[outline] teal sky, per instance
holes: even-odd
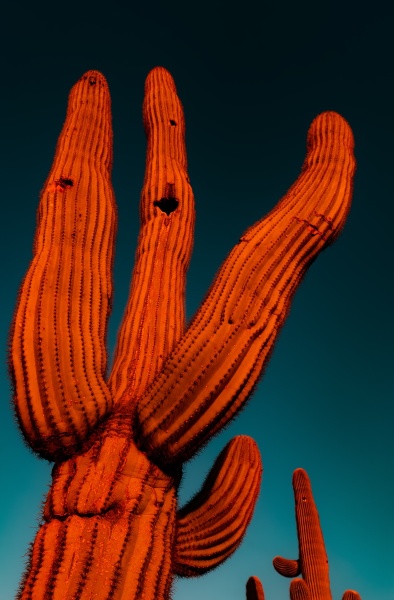
[[[231,9],[222,2],[150,2],[133,9],[132,2],[73,2],[65,4],[15,2],[2,10],[2,153],[1,316],[1,393],[0,598],[14,599],[28,546],[34,537],[41,505],[50,480],[51,465],[33,456],[23,443],[12,414],[6,366],[7,336],[18,289],[31,258],[38,195],[52,162],[56,141],[64,120],[68,91],[87,69],[98,69],[106,76],[111,90],[114,134],[114,183],[119,215],[115,271],[114,305],[107,343],[111,355],[128,291],[138,229],[138,204],[145,164],[145,139],[141,116],[144,80],[150,69],[161,64],[172,73],[185,110],[190,179],[195,193],[197,218],[194,254],[188,276],[187,300],[188,318],[192,316],[224,258],[246,228],[270,210],[297,177],[304,158],[306,135],[311,119],[324,110],[336,110],[348,120],[355,135],[357,167],[352,209],[341,237],[312,266],[300,288],[263,379],[243,413],[196,458],[187,465],[180,495],[181,504],[199,489],[217,454],[233,435],[250,434],[259,445],[264,465],[262,490],[252,523],[240,549],[221,567],[204,577],[176,582],[173,600],[245,599],[245,583],[250,574],[261,577],[268,600],[288,599],[289,582],[274,572],[271,559],[278,554],[296,558],[297,548],[291,478],[294,468],[304,467],[310,475],[328,552],[333,598],[339,600],[345,588],[357,589],[364,600],[393,600],[394,502],[393,269],[393,58],[392,35],[393,9],[376,1],[367,11],[357,2],[284,2],[280,4],[246,1]]]

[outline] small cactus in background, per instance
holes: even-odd
[[[330,588],[328,560],[318,514],[313,496],[309,477],[304,469],[296,469],[293,474],[293,487],[294,491],[296,520],[299,546],[299,556],[297,560],[288,559],[278,556],[274,558],[273,565],[277,572],[286,577],[296,577],[290,584],[290,600],[332,600]],[[264,594],[261,582],[257,577],[251,577],[247,584],[247,600],[264,600]],[[357,592],[349,590],[342,595],[342,600],[362,600]],[[297,576],[302,575],[302,579]]]
[[[113,249],[116,226],[116,210],[111,182],[112,136],[109,89],[104,77],[96,71],[88,71],[71,90],[66,120],[57,145],[54,161],[41,195],[33,258],[21,287],[11,332],[10,364],[16,414],[26,441],[38,455],[55,462],[52,481],[19,595],[22,600],[100,599],[105,600],[163,600],[169,597],[173,575],[194,576],[205,572],[224,561],[240,543],[252,515],[259,491],[262,468],[256,443],[245,435],[234,438],[220,455],[200,493],[183,509],[177,510],[177,492],[184,464],[241,410],[259,379],[289,309],[291,299],[309,264],[342,230],[350,205],[354,167],[352,130],[337,113],[323,113],[310,125],[306,158],[299,178],[276,207],[263,219],[246,231],[221,267],[204,302],[185,332],[185,279],[193,242],[194,202],[187,170],[184,117],[173,79],[163,67],[153,68],[146,80],[143,116],[147,139],[146,173],[141,198],[141,227],[129,298],[119,333],[112,371],[107,378],[106,331],[111,304]]]
[[[257,576],[251,576],[248,580],[246,586],[246,594],[247,600],[265,600],[265,596],[263,587],[261,582]]]

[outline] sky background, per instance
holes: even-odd
[[[252,523],[240,549],[221,567],[201,578],[176,582],[173,600],[245,599],[245,582],[251,574],[262,579],[267,600],[287,600],[289,582],[274,571],[271,560],[275,555],[298,556],[291,479],[294,468],[304,467],[310,475],[328,552],[333,598],[339,599],[346,588],[356,588],[364,600],[394,599],[394,501],[393,270],[393,48],[392,35],[393,11],[388,2],[375,2],[362,8],[360,2],[238,2],[143,2],[135,9],[132,2],[9,2],[2,10],[2,116],[1,336],[1,392],[0,598],[13,599],[23,568],[25,551],[35,535],[41,505],[50,480],[50,464],[33,456],[23,443],[12,414],[6,366],[7,337],[18,288],[31,258],[38,195],[52,162],[56,141],[63,124],[69,90],[86,69],[98,69],[106,76],[111,90],[114,134],[114,183],[119,215],[115,271],[114,305],[107,343],[112,354],[130,280],[139,225],[138,202],[144,174],[145,140],[141,114],[144,80],[150,69],[160,64],[172,73],[185,110],[189,173],[195,194],[197,217],[194,253],[188,277],[187,298],[188,317],[192,317],[220,264],[245,229],[269,211],[297,177],[304,158],[306,135],[311,119],[324,110],[335,110],[347,118],[355,135],[357,168],[352,209],[341,238],[313,263],[297,294],[265,375],[242,415],[187,466],[180,494],[181,504],[199,489],[217,454],[233,435],[249,434],[258,442],[264,465],[262,489]]]

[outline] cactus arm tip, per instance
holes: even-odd
[[[241,543],[252,517],[259,493],[262,473],[262,464],[257,445],[252,438],[245,436],[236,436],[227,445],[216,460],[200,492],[184,507],[178,512],[175,548],[174,568],[177,575],[189,577],[200,575],[216,567],[229,557]]]
[[[246,600],[265,600],[265,596],[263,587],[261,582],[259,578],[255,576],[251,576],[248,580],[246,586]]]

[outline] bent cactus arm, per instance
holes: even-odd
[[[177,575],[188,576],[200,575],[219,565],[234,552],[240,543],[252,516],[261,483],[262,467],[260,456],[256,443],[248,436],[237,436],[227,445],[217,459],[200,492],[184,507],[179,511],[177,519],[177,533],[175,543],[174,570]]]
[[[255,444],[248,438],[237,438],[227,447],[199,495],[183,510],[177,511],[177,494],[183,463],[235,416],[248,399],[267,361],[293,295],[306,270],[319,252],[339,235],[350,206],[354,168],[352,131],[337,113],[323,113],[310,126],[307,156],[299,179],[273,211],[244,234],[220,270],[207,297],[186,332],[184,298],[186,272],[192,248],[194,218],[193,195],[187,172],[183,112],[171,74],[159,66],[151,71],[146,81],[143,114],[148,143],[146,171],[141,200],[141,227],[130,293],[118,339],[113,370],[106,379],[105,335],[112,294],[112,269],[116,211],[111,182],[112,136],[109,89],[103,75],[89,70],[71,90],[66,120],[58,142],[53,165],[41,195],[33,258],[21,288],[11,331],[10,365],[16,414],[27,443],[38,454],[55,462],[52,482],[19,596],[22,600],[63,600],[69,598],[108,600],[167,600],[174,574],[194,575],[214,567],[227,557],[241,541],[254,509],[262,469]],[[246,504],[233,494],[242,480],[251,492]]]
[[[188,459],[213,435],[229,422],[243,406],[253,390],[267,361],[279,331],[287,315],[292,297],[306,270],[319,252],[335,239],[343,226],[350,206],[353,176],[355,167],[352,133],[345,120],[336,113],[328,112],[316,118],[309,129],[307,155],[299,178],[280,202],[267,216],[245,232],[222,266],[206,298],[187,331],[138,405],[141,446],[152,456],[174,462]]]

